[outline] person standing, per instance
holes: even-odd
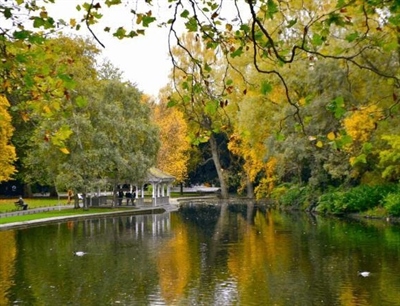
[[[67,203],[68,205],[72,203],[71,202],[73,198],[74,195],[72,190],[70,188],[67,192]]]
[[[128,206],[130,201],[132,204],[132,193],[129,191],[128,190],[125,194],[127,206]]]
[[[118,205],[121,206],[122,204],[123,199],[124,195],[123,191],[121,188],[118,193]]]

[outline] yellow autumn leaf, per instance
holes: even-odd
[[[231,31],[232,29],[232,25],[228,23],[228,25],[227,23],[225,27],[227,31]]]
[[[65,154],[70,154],[69,150],[68,149],[64,147],[65,148],[60,148],[60,151]]]
[[[75,19],[73,18],[71,18],[69,24],[70,22],[70,26],[72,27],[75,27],[77,23]]]
[[[49,106],[45,105],[43,107],[43,111],[46,113],[51,113],[51,108],[50,110]]]
[[[328,139],[332,141],[332,139],[333,141],[336,137],[334,132],[330,132],[327,136]]]
[[[318,148],[322,148],[323,146],[323,145],[322,141],[318,141],[316,144],[316,145]]]

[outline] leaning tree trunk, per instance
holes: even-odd
[[[221,196],[223,199],[227,199],[229,197],[227,185],[224,177],[223,172],[220,161],[217,142],[212,133],[209,140],[212,154],[212,158],[216,169],[220,184],[221,192]]]

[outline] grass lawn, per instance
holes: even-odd
[[[41,207],[46,207],[62,205],[66,205],[66,199],[62,199],[58,200],[57,198],[29,198],[25,199],[24,197],[24,201],[29,205],[29,209]],[[0,199],[0,213],[16,211],[18,210],[15,206],[14,202],[18,200],[17,198],[11,198],[9,199]]]
[[[89,210],[77,209],[71,209],[65,208],[60,210],[56,210],[45,212],[41,212],[30,214],[0,218],[0,224],[29,221],[32,220],[49,218],[67,216],[102,213],[109,212],[116,212],[120,210],[117,208],[95,208],[91,207]],[[58,198],[46,198],[24,198],[24,201],[29,205],[28,209],[67,205],[67,199],[65,198],[58,199]],[[18,210],[13,202],[17,201],[17,198],[10,198],[8,199],[0,199],[0,213],[13,212]],[[171,194],[171,198],[186,197],[190,197],[199,196],[199,193],[186,193],[182,194],[175,192]],[[124,210],[126,211],[126,207]]]
[[[90,208],[89,210],[77,209],[66,209],[50,211],[24,215],[8,217],[4,218],[0,218],[0,224],[4,224],[18,222],[22,222],[26,221],[42,219],[60,217],[64,217],[80,215],[103,213],[111,212],[126,211],[126,209],[108,208]]]

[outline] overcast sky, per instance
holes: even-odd
[[[120,40],[102,30],[107,26],[115,29],[121,26],[125,27],[128,31],[132,29],[137,29],[133,15],[130,11],[133,6],[138,6],[143,5],[144,0],[122,0],[123,4],[114,6],[107,8],[102,0],[98,2],[105,7],[101,11],[104,15],[99,24],[92,27],[92,29],[101,42],[105,45],[104,49],[99,45],[103,52],[104,57],[110,60],[114,65],[122,70],[126,79],[137,85],[138,89],[145,93],[156,97],[160,89],[168,83],[168,75],[170,74],[172,66],[171,60],[168,54],[168,30],[164,28],[159,28],[155,25],[146,30],[146,35],[133,38]],[[83,0],[56,0],[55,5],[46,4],[46,8],[49,8],[50,16],[55,16],[69,22],[70,18],[74,18],[78,21],[82,19],[83,13],[76,10],[77,4],[82,4]],[[172,11],[168,9],[168,0],[153,1],[151,8],[152,16],[165,21],[172,16]],[[219,17],[223,18],[224,22],[229,22],[235,24],[234,20],[237,19],[237,12],[232,0],[221,2],[221,10],[219,10]],[[246,16],[247,5],[244,1],[239,3],[240,11],[242,18]],[[90,33],[84,25],[79,32],[73,32],[85,36],[90,36]],[[142,11],[136,7],[135,10]],[[124,5],[129,2],[129,6]],[[181,26],[182,31],[185,26]]]
[[[116,28],[120,26],[124,26],[130,29],[132,16],[130,9],[122,5],[104,9],[104,16],[98,26],[94,26],[93,30],[101,42],[105,45],[104,49],[99,45],[104,57],[109,59],[114,65],[122,70],[126,79],[137,85],[138,89],[147,94],[157,96],[159,90],[167,84],[170,71],[172,66],[170,58],[168,54],[168,33],[166,29],[161,29],[154,26],[146,30],[146,35],[138,37],[120,40],[103,31],[104,27],[108,26]],[[57,0],[55,4],[50,7],[49,13],[63,19],[68,22],[71,17],[75,17],[78,21],[83,14],[76,11],[76,5],[83,0]],[[89,31],[83,26],[81,30],[71,32],[85,36],[90,36]],[[154,7],[153,15],[160,15],[161,8]]]

